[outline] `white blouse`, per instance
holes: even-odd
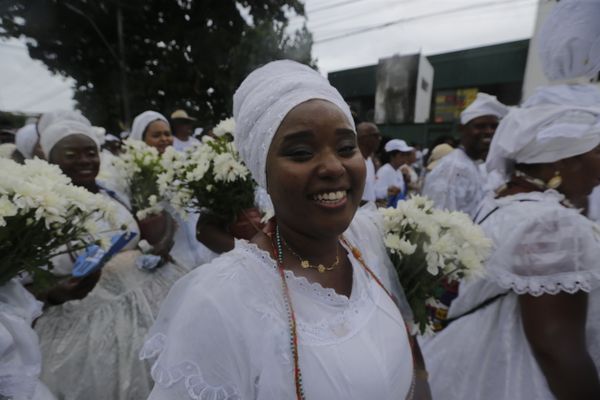
[[[589,293],[586,333],[588,350],[598,369],[600,365],[600,289],[600,231],[597,225],[574,210],[561,206],[562,195],[551,190],[544,193],[525,193],[498,199],[485,199],[480,216],[490,215],[481,225],[494,244],[493,252],[486,265],[487,277],[474,281],[461,283],[458,299],[453,302],[449,312],[450,319],[459,316],[497,295],[507,293],[487,306],[458,319],[437,335],[421,344],[428,370],[433,397],[451,400],[476,399],[512,400],[517,399],[554,399],[546,380],[532,352],[523,330],[517,295],[526,294],[535,296],[582,291]]]
[[[402,173],[399,169],[395,169],[388,163],[380,168],[376,173],[375,192],[377,199],[387,199],[388,195],[387,192],[389,187],[394,186],[398,187],[402,192],[405,192],[406,187]]]
[[[155,386],[150,396],[151,400],[174,399],[295,399],[295,393],[288,321],[283,298],[281,279],[276,264],[267,253],[245,241],[237,241],[235,249],[192,272],[175,284],[165,302],[141,354],[142,358],[158,357],[152,369]],[[403,319],[395,304],[349,252],[354,274],[351,294],[349,298],[288,272],[286,276],[298,322],[299,357],[306,399],[372,399],[405,398],[411,384],[413,371],[411,352]],[[347,240],[360,248],[367,263],[387,286],[391,288],[394,275],[383,245],[379,228],[366,212],[359,213],[346,234]],[[397,286],[393,292],[402,297]]]
[[[422,193],[433,201],[436,208],[454,211],[462,211],[474,217],[480,203],[483,199],[485,195],[486,180],[481,174],[478,165],[471,159],[466,154],[463,149],[456,149],[440,160],[440,161],[426,177]]]

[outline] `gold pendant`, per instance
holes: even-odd
[[[310,265],[308,261],[306,260],[302,260],[301,263],[301,267],[305,269],[310,268]]]
[[[321,264],[320,263],[317,267],[317,268],[320,273],[324,273],[326,270],[325,266]]]

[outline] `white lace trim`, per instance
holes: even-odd
[[[300,342],[306,345],[327,345],[350,339],[361,329],[368,320],[375,307],[375,302],[369,294],[369,288],[371,284],[370,278],[366,278],[365,282],[361,284],[357,275],[364,273],[361,268],[355,268],[356,261],[349,251],[354,270],[353,292],[350,298],[339,294],[333,289],[323,287],[320,283],[308,281],[305,277],[297,276],[290,271],[284,271],[290,287],[328,304],[344,307],[343,311],[339,312],[332,317],[326,318],[313,322],[307,322],[298,317],[297,324]],[[269,253],[248,242],[243,242],[241,248],[257,257],[275,273],[277,267]],[[272,311],[264,309],[258,309],[262,315],[271,315]],[[277,307],[277,311],[284,312],[283,308]],[[279,319],[288,317],[281,315]],[[267,308],[268,304],[263,306]]]
[[[563,292],[571,294],[580,291],[589,292],[600,286],[600,271],[591,271],[573,272],[557,275],[537,277],[527,277],[519,276],[502,271],[493,271],[494,279],[498,285],[506,289],[510,289],[520,295],[525,294],[529,294],[533,296],[540,296],[546,294],[554,295]]]
[[[151,369],[151,375],[154,381],[163,388],[168,388],[183,380],[187,393],[192,400],[241,400],[240,395],[235,385],[230,384],[222,385],[210,385],[205,381],[198,365],[191,361],[184,361],[173,366],[167,367],[163,367],[157,359]],[[156,357],[160,355],[164,349],[167,337],[163,334],[159,333],[151,337],[144,345],[140,353],[140,358],[142,360]]]

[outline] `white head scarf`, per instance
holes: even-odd
[[[597,93],[588,92],[588,97],[582,98],[580,89],[567,85],[545,88],[540,88],[534,95],[537,99],[532,106],[512,109],[500,123],[493,138],[486,162],[487,170],[501,175],[505,182],[510,176],[516,163],[532,164],[553,162],[585,153],[593,149],[600,144],[600,103],[590,105]]]
[[[19,152],[23,155],[25,159],[32,159],[34,150],[39,138],[38,135],[35,124],[28,124],[19,129],[16,134],[15,141],[16,147]]]
[[[282,121],[289,111],[298,105],[312,99],[320,99],[328,101],[336,105],[345,115],[354,130],[354,123],[349,107],[336,89],[330,85],[328,81],[317,72],[305,65],[289,60],[279,60],[267,64],[251,73],[242,83],[234,95],[233,104],[233,112],[236,123],[234,139],[236,146],[242,158],[251,172],[254,178],[261,187],[266,188],[266,160],[269,147],[272,140]]]
[[[61,121],[67,120],[78,121],[91,127],[91,122],[77,110],[58,110],[53,112],[44,113],[40,118],[37,124],[37,129],[41,137],[43,133],[48,127],[56,122]]]
[[[155,121],[160,120],[164,121],[168,126],[169,124],[168,120],[161,114],[157,112],[153,111],[145,111],[135,117],[131,128],[131,132],[129,138],[142,141],[144,132],[149,124]]]
[[[561,0],[552,10],[542,26],[539,36],[539,53],[546,76],[551,80],[570,79],[581,77],[595,77],[600,70],[600,0]]]
[[[99,144],[98,137],[91,126],[85,124],[79,121],[64,120],[62,121],[58,121],[46,128],[40,139],[40,143],[43,151],[47,159],[48,159],[53,148],[59,141],[71,135],[80,134],[84,135],[92,139],[99,149]]]
[[[461,124],[465,125],[469,122],[476,118],[489,115],[497,117],[498,119],[502,119],[508,112],[509,108],[497,100],[497,97],[484,93],[478,93],[476,99],[466,108],[461,112]]]

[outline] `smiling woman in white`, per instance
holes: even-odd
[[[411,349],[402,315],[392,298],[403,298],[383,243],[381,228],[374,210],[357,210],[362,194],[365,176],[364,163],[356,144],[356,136],[349,109],[337,91],[320,75],[306,66],[290,61],[276,61],[256,70],[244,81],[234,97],[234,114],[236,121],[236,143],[241,155],[259,184],[267,189],[272,198],[276,217],[271,221],[267,234],[259,233],[250,241],[236,241],[234,249],[184,277],[172,288],[142,352],[144,358],[157,358],[151,371],[156,384],[149,399],[245,399],[411,399],[415,381]]]

